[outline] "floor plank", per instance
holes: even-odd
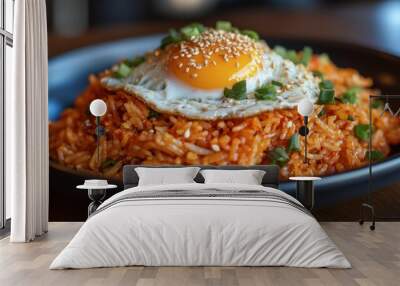
[[[49,225],[50,232],[29,244],[10,244],[8,238],[0,240],[0,285],[5,286],[27,285],[31,286],[40,285],[63,286],[82,285],[86,286],[95,285],[177,286],[218,286],[222,285],[233,286],[297,285],[312,286],[326,285],[383,286],[398,285],[398,273],[400,273],[400,222],[378,222],[376,231],[372,232],[368,229],[368,225],[360,226],[354,222],[322,222],[322,226],[332,239],[345,254],[352,264],[353,268],[348,270],[334,269],[315,269],[276,267],[133,267],[108,268],[79,270],[62,270],[52,271],[48,270],[49,264],[68,242],[83,224],[78,222],[56,222]]]

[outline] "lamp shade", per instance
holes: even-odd
[[[299,114],[301,114],[303,116],[309,116],[313,111],[313,104],[309,99],[305,98],[300,101],[297,108]]]
[[[103,100],[99,99],[94,99],[90,104],[90,111],[92,115],[98,117],[102,116],[106,113],[107,109],[107,105],[106,104]]]

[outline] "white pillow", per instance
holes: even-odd
[[[261,170],[221,170],[208,169],[199,171],[205,180],[205,184],[212,183],[228,183],[241,184],[258,185],[262,185],[262,180],[266,172]]]
[[[139,179],[138,186],[154,185],[177,184],[191,183],[195,183],[194,179],[198,173],[200,169],[199,167],[190,167],[168,168],[154,168],[138,167],[134,169],[138,175]]]

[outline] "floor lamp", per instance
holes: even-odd
[[[96,117],[96,127],[95,132],[96,136],[97,154],[97,162],[100,170],[101,167],[100,158],[100,140],[101,136],[105,134],[105,128],[101,125],[100,118],[106,114],[107,110],[107,105],[103,100],[99,99],[94,99],[90,104],[89,110],[92,115]],[[88,188],[88,196],[92,201],[88,208],[88,216],[95,212],[97,208],[102,202],[106,195],[106,188]]]
[[[104,136],[105,131],[104,127],[101,125],[100,120],[101,117],[104,116],[107,110],[107,106],[105,102],[103,100],[99,99],[95,99],[90,103],[90,107],[89,108],[92,115],[96,117],[96,127],[95,131],[96,135],[97,151],[97,162],[99,165],[99,169],[100,167],[100,138],[103,134]]]
[[[308,165],[308,160],[307,153],[308,149],[307,148],[307,135],[309,134],[308,123],[308,119],[311,114],[312,114],[313,110],[313,104],[310,100],[306,99],[304,99],[299,102],[297,109],[299,114],[303,116],[304,121],[304,125],[300,127],[299,132],[299,134],[305,138],[304,159],[304,163]]]
[[[314,177],[292,177],[291,179],[296,180],[297,187],[296,192],[296,198],[303,201],[301,202],[310,210],[312,210],[314,205]],[[309,164],[307,151],[308,151],[307,141],[307,137],[309,133],[308,124],[308,117],[312,114],[313,110],[313,103],[306,98],[300,101],[297,107],[298,113],[303,116],[304,124],[299,130],[299,134],[305,138],[304,153],[304,164]]]

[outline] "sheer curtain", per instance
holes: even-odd
[[[14,43],[14,49],[13,92],[6,99],[6,187],[11,189],[11,233],[10,242],[28,242],[47,231],[48,225],[48,119],[47,103],[48,99],[47,82],[47,29],[45,0],[19,0],[15,2]]]

